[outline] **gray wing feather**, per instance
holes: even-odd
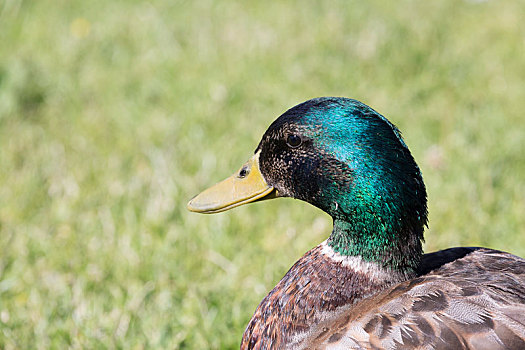
[[[525,349],[525,260],[507,253],[486,249],[477,249],[422,276],[388,289],[346,310],[320,327],[307,342],[306,348],[333,349]]]

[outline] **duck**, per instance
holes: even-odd
[[[428,224],[427,194],[421,171],[397,127],[377,111],[357,100],[340,97],[321,97],[306,101],[286,111],[273,122],[264,134],[253,155],[237,172],[191,199],[187,206],[190,211],[209,214],[221,212],[249,203],[288,196],[307,202],[332,216],[333,228],[327,239],[301,257],[258,305],[242,336],[240,349],[525,349],[525,260],[509,253],[482,247],[459,247],[423,254],[424,231]]]

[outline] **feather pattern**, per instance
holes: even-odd
[[[475,250],[464,257],[446,264],[427,274],[386,289],[356,306],[343,315],[333,318],[321,326],[331,332],[319,330],[303,343],[302,348],[321,349],[525,349],[525,260],[507,253],[482,248]]]
[[[281,348],[287,343],[290,347],[299,346],[311,334],[316,325],[324,322],[338,312],[366,296],[372,294],[388,285],[407,278],[397,273],[389,273],[380,268],[376,264],[364,262],[358,257],[345,257],[333,251],[324,243],[308,252],[296,263],[292,267],[279,283],[261,302],[245,331],[241,348],[256,349],[263,349],[269,347]]]
[[[354,262],[350,264],[335,252],[327,254],[327,246],[325,242],[303,256],[259,305],[244,334],[241,349],[472,349],[525,349],[525,260],[507,253],[481,248],[453,248],[423,256],[421,275],[400,283],[395,282],[403,277],[393,273],[385,280],[383,270],[378,266],[374,269],[372,264],[365,268]]]

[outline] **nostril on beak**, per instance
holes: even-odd
[[[249,174],[250,170],[247,166],[244,166],[239,172],[238,177],[240,178],[244,178]]]

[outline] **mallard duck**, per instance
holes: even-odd
[[[309,100],[288,110],[272,123],[262,138],[253,157],[229,178],[204,191],[189,202],[189,210],[201,213],[218,213],[253,201],[281,197],[291,197],[308,202],[329,214],[333,219],[333,229],[328,239],[308,252],[296,262],[277,285],[259,304],[243,335],[241,349],[525,349],[525,260],[512,254],[485,248],[453,248],[423,255],[422,245],[424,228],[427,224],[427,195],[421,172],[397,128],[383,116],[368,106],[354,99],[326,97]]]

